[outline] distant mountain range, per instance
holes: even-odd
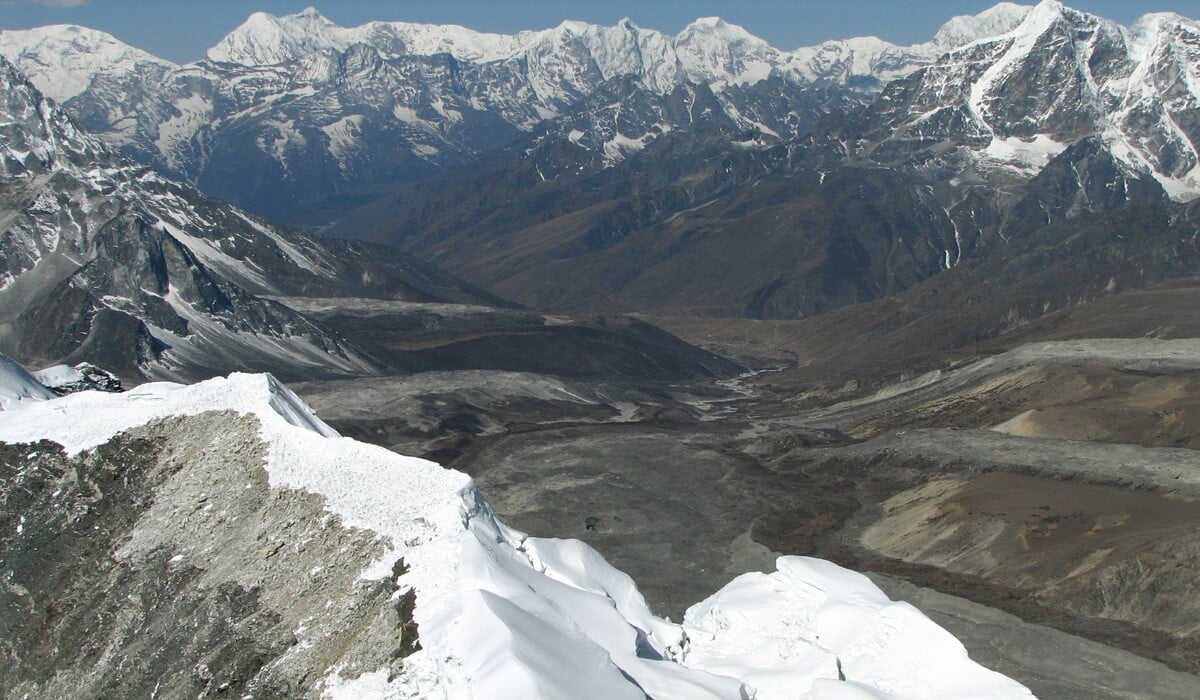
[[[176,67],[92,30],[63,26],[0,33],[0,50],[107,143],[214,196],[324,233],[390,243],[496,294],[536,307],[586,311],[642,311],[795,318],[900,293],[947,270],[1023,241],[1037,241],[1043,227],[1133,208],[1167,219],[1184,240],[1193,234],[1177,204],[1200,193],[1200,24],[1177,15],[1150,14],[1128,27],[1046,0],[1033,8],[1003,3],[974,17],[954,17],[927,43],[903,48],[865,37],[783,52],[717,18],[699,19],[674,37],[623,22],[609,28],[570,22],[542,31],[494,36],[452,26],[383,22],[343,29],[311,9],[284,18],[257,13],[195,63]],[[1095,293],[1090,279],[1063,280],[1062,299]],[[1188,268],[1166,265],[1162,275]]]
[[[221,198],[290,223],[310,225],[390,182],[423,178],[521,137],[546,120],[564,116],[614,80],[629,79],[652,100],[700,85],[715,94],[711,114],[782,140],[801,134],[813,123],[804,110],[790,107],[797,89],[837,86],[861,103],[887,82],[933,62],[943,51],[1016,26],[1028,9],[1005,3],[976,17],[955,18],[929,43],[903,48],[872,38],[851,39],[785,52],[718,18],[699,19],[674,37],[624,21],[610,28],[568,21],[555,28],[506,36],[474,32],[460,27],[380,21],[349,29],[335,25],[313,9],[280,18],[258,12],[209,51],[207,59],[180,67],[129,46],[102,32],[69,25],[0,32],[0,51],[49,96],[63,104],[80,123],[137,158]],[[709,116],[699,109],[669,116],[620,109],[611,118],[611,129],[583,133],[604,154],[602,163],[613,164],[659,135]]]
[[[390,249],[365,244],[324,240],[283,229],[168,179],[120,154],[84,132],[5,61],[0,58],[0,118],[5,147],[0,154],[0,208],[5,226],[0,237],[0,337],[20,356],[37,362],[95,360],[131,376],[187,377],[238,368],[312,373],[357,374],[371,371],[372,363],[338,338],[266,295],[371,296],[419,301],[494,301]]]
[[[275,225],[135,163],[83,130],[0,57],[0,163],[0,348],[34,366],[95,361],[136,382],[151,379],[191,380],[241,370],[268,370],[284,377],[324,378],[439,369],[507,369],[586,377],[622,374],[651,381],[738,372],[740,366],[694,347],[644,322],[575,322],[514,310],[512,305],[386,246],[316,237]]]
[[[1176,16],[1150,15],[1130,30],[1049,1],[1027,12],[1012,31],[952,50],[906,77],[892,81],[865,107],[843,102],[816,119],[806,135],[782,141],[718,117],[664,134],[618,163],[605,164],[597,147],[585,148],[585,124],[596,124],[594,103],[546,124],[530,138],[454,171],[399,188],[340,220],[339,232],[391,241],[493,291],[527,304],[579,310],[611,309],[778,318],[802,317],[891,296],[959,265],[997,253],[1018,256],[1043,243],[1050,224],[1059,236],[1126,209],[1125,225],[1164,220],[1178,241],[1194,241],[1195,230],[1178,201],[1190,199],[1199,133],[1190,132],[1196,95],[1186,88],[1200,61],[1194,49],[1200,35],[1196,23]],[[1180,275],[1192,269],[1182,255],[1144,265],[1137,256],[1153,254],[1134,245],[1121,254],[1132,272],[1114,277],[1114,288],[1162,279],[1144,270]],[[1060,280],[1052,299],[1024,298],[1021,307],[1051,307],[1101,293],[1087,266]],[[829,90],[807,88],[816,113],[835,99]],[[641,105],[636,89],[626,83],[620,105]],[[996,280],[981,277],[971,283],[991,290]]]

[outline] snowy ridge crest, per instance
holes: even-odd
[[[604,79],[633,74],[645,80],[648,87],[664,93],[684,80],[720,84],[747,84],[767,78],[773,71],[797,81],[843,79],[849,75],[872,75],[885,80],[929,61],[936,47],[923,45],[906,49],[871,37],[829,42],[792,51],[780,51],[741,27],[715,17],[698,18],[675,36],[642,28],[625,18],[611,28],[568,20],[553,28],[507,35],[476,32],[460,26],[391,22],[373,22],[349,29],[335,24],[310,7],[301,13],[280,17],[257,12],[206,53],[209,60],[251,66],[265,66],[290,61],[321,50],[344,51],[355,43],[365,43],[390,56],[448,53],[457,59],[480,63],[521,60],[549,61],[555,49],[576,46],[595,62]],[[989,11],[983,19],[956,18],[959,31],[947,31],[938,47],[946,47],[969,32],[980,33],[1003,24],[1013,10],[1002,12]],[[844,51],[850,63],[836,74],[829,69],[830,51]],[[876,68],[885,64],[889,66],[877,75]]]
[[[0,412],[7,411],[26,406],[31,402],[43,401],[54,398],[56,395],[34,377],[34,375],[12,359],[0,352]]]
[[[467,475],[336,435],[293,393],[268,375],[236,374],[190,386],[166,383],[145,384],[123,395],[85,392],[0,414],[0,441],[23,442],[51,439],[73,454],[99,446],[119,432],[161,418],[228,410],[254,416],[267,449],[266,468],[271,488],[297,489],[323,497],[326,509],[348,526],[374,531],[387,543],[387,553],[360,574],[365,580],[396,577],[395,561],[402,556],[406,569],[395,579],[402,591],[414,591],[421,646],[401,666],[343,676],[339,663],[317,684],[327,697],[575,697],[581,692],[596,698],[780,698],[784,697],[943,698],[1032,698],[1027,689],[970,661],[955,640],[910,606],[892,603],[863,577],[821,560],[781,557],[777,574],[747,574],[689,611],[682,626],[653,616],[632,580],[581,541],[532,538],[503,526]]]
[[[931,43],[942,50],[948,50],[969,44],[980,39],[999,36],[1014,31],[1028,15],[1033,7],[1007,2],[1002,2],[976,15],[962,15],[953,17],[940,28]]]

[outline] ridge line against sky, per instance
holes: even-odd
[[[332,21],[348,27],[379,20],[461,25],[477,31],[511,34],[524,29],[536,30],[556,26],[567,18],[610,26],[626,16],[639,26],[674,35],[699,16],[719,16],[784,51],[817,44],[826,40],[873,35],[903,46],[931,40],[938,28],[954,15],[975,14],[997,4],[997,0],[922,0],[916,3],[897,0],[695,0],[684,3],[661,0],[607,0],[603,3],[563,0],[204,0],[0,0],[0,29],[22,29],[50,24],[77,24],[105,31],[133,46],[177,63],[194,61],[257,10],[276,15],[296,14],[311,4]],[[1064,4],[1128,25],[1145,13],[1167,11],[1200,19],[1200,0],[1078,0]]]

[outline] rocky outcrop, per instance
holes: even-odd
[[[266,455],[256,420],[221,412],[167,420],[133,429],[91,453],[71,458],[50,442],[0,447],[3,491],[4,611],[0,632],[6,640],[0,694],[45,698],[76,695],[186,697],[231,694],[281,698],[307,696],[330,666],[371,669],[399,664],[420,645],[410,597],[396,596],[396,585],[388,581],[359,581],[357,572],[382,552],[375,534],[348,527],[325,513],[321,498],[298,490],[270,489],[262,463]]]

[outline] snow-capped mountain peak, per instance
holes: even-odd
[[[97,75],[116,76],[132,73],[142,64],[174,69],[175,64],[124,43],[108,33],[75,25],[55,25],[29,30],[0,30],[0,54],[9,60],[38,86],[45,95],[61,103],[85,91]]]
[[[311,7],[297,14],[279,17],[262,12],[253,13],[246,21],[207,52],[207,57],[212,61],[245,65],[271,65],[298,58],[308,53],[337,45],[333,36],[339,27]]]
[[[953,17],[942,26],[936,34],[932,43],[941,50],[947,50],[968,44],[983,38],[999,36],[1013,31],[1026,17],[1033,7],[1007,2],[1002,2],[976,15],[962,15]]]
[[[310,7],[300,13],[278,17],[262,12],[255,13],[206,53],[209,60],[248,66],[268,66],[300,58],[308,54],[323,50],[343,51],[357,43],[367,44],[387,55],[429,55],[448,53],[461,60],[484,61],[498,60],[513,55],[517,43],[514,36],[477,32],[461,26],[381,21],[372,22],[356,27],[343,27],[324,17],[314,8]]]
[[[687,26],[673,39],[679,61],[689,79],[695,82],[736,83],[753,83],[768,77],[773,68],[783,62],[783,53],[741,27],[727,22],[717,17],[699,18]]]
[[[697,18],[681,31],[680,36],[702,33],[720,36],[730,40],[748,40],[758,43],[765,44],[766,42],[752,35],[740,25],[732,24],[717,16],[711,16]]]
[[[925,144],[945,140],[965,145],[977,153],[985,167],[1004,166],[1032,175],[1071,145],[1090,138],[1105,149],[1127,177],[1154,176],[1175,199],[1187,200],[1200,191],[1200,130],[1190,115],[1200,107],[1200,24],[1169,13],[1148,15],[1129,28],[1051,0],[1046,0],[1031,8],[1002,4],[974,18],[954,18],[931,45],[961,44],[942,53],[927,69],[889,87],[875,108],[888,116],[890,132]]]

